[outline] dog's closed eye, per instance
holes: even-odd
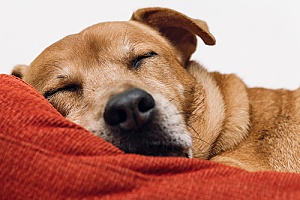
[[[79,90],[80,88],[81,87],[77,84],[70,84],[68,85],[67,85],[53,89],[49,90],[50,91],[45,92],[43,96],[47,99],[56,94],[62,92],[75,92]]]
[[[154,56],[159,55],[156,52],[152,51],[151,52],[138,56],[134,59],[131,62],[131,64],[132,68],[137,69],[143,64],[144,59],[153,57]]]

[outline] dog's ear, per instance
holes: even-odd
[[[154,28],[167,38],[168,38],[181,54],[183,62],[187,62],[196,49],[197,42],[196,35],[198,35],[202,39],[205,44],[210,45],[214,45],[216,41],[215,40],[214,36],[210,33],[206,22],[199,20],[192,19],[185,15],[176,11],[170,9],[162,8],[143,8],[145,9],[140,9],[133,13],[131,20],[138,21],[148,25]]]
[[[29,66],[25,65],[16,65],[13,69],[11,75],[13,75],[22,79],[24,76],[27,70],[27,67]]]

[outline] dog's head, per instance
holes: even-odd
[[[191,157],[192,142],[190,133],[192,128],[188,122],[194,109],[201,110],[203,95],[202,88],[196,83],[195,78],[187,72],[186,67],[192,54],[195,50],[197,42],[196,35],[200,36],[205,44],[212,45],[216,42],[209,32],[205,22],[198,20],[194,20],[182,14],[172,10],[160,8],[147,8],[139,10],[133,14],[131,20],[126,22],[109,22],[97,24],[88,28],[77,34],[68,36],[48,47],[33,61],[29,67],[18,66],[13,70],[13,74],[20,77],[37,89],[58,111],[68,119],[84,127],[95,135],[104,138],[126,152],[148,155],[171,156],[184,156]]]

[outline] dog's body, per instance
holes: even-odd
[[[249,89],[236,75],[224,75],[217,73],[210,73],[197,63],[189,60],[196,47],[196,34],[207,44],[212,46],[215,42],[204,21],[194,20],[173,10],[158,8],[140,9],[132,15],[131,21],[101,23],[90,27],[78,34],[69,36],[50,46],[27,67],[21,66],[16,67],[13,73],[28,82],[47,98],[62,115],[87,129],[97,136],[104,138],[126,152],[158,156],[182,156],[208,159],[251,171],[262,170],[273,170],[295,172],[300,172],[300,98],[300,89],[295,91],[279,90],[270,90],[257,88]]]

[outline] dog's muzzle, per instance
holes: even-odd
[[[112,96],[107,103],[104,112],[104,120],[111,131],[110,131],[114,138],[111,142],[122,150],[127,153],[133,153],[145,155],[162,156],[178,156],[187,157],[186,151],[182,145],[178,144],[172,140],[173,136],[165,132],[161,126],[154,98],[150,94],[143,90],[136,88],[132,88],[116,95]]]

